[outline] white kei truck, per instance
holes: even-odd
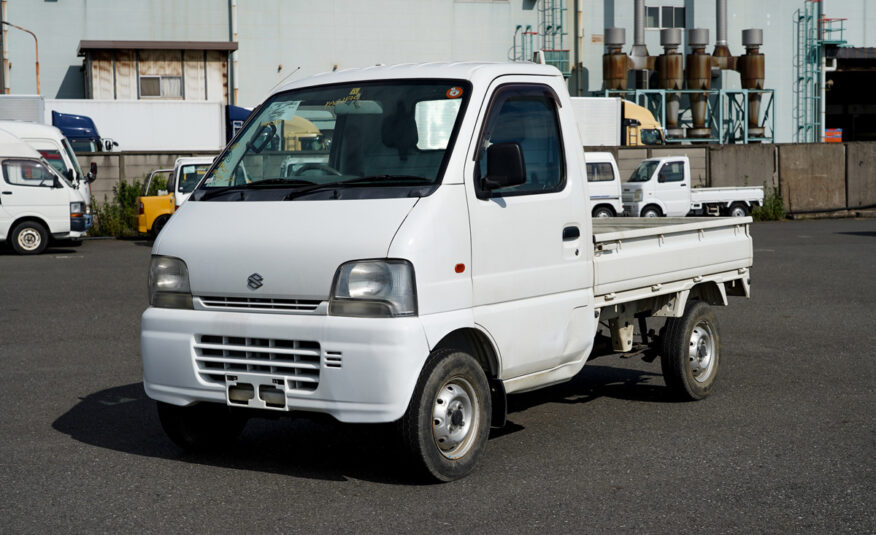
[[[623,187],[622,191],[624,215],[636,217],[671,217],[720,215],[721,216],[744,217],[749,215],[754,207],[763,205],[764,195],[764,187],[692,187],[691,180],[690,164],[687,156],[670,156],[645,159],[639,164]]]
[[[92,216],[88,212],[86,202],[81,190],[63,174],[59,172],[32,146],[9,132],[0,129],[0,200],[0,242],[10,244],[15,252],[22,255],[31,255],[43,252],[51,240],[63,240],[67,243],[78,243],[92,224]]]
[[[595,219],[590,213],[584,154],[563,76],[554,67],[532,64],[457,63],[369,67],[317,75],[284,85],[258,107],[154,243],[148,277],[150,305],[141,317],[141,344],[146,394],[156,400],[160,423],[170,439],[186,450],[214,447],[234,441],[251,415],[323,412],[342,422],[394,423],[414,468],[427,477],[447,482],[470,474],[486,447],[490,427],[505,425],[506,395],[564,382],[580,373],[598,341],[611,339],[607,353],[638,351],[660,358],[668,392],[688,401],[706,397],[714,386],[721,358],[720,330],[714,307],[727,305],[729,296],[748,296],[753,257],[749,218]],[[321,122],[326,141],[317,147],[287,141],[283,131],[300,115],[330,111],[334,120]],[[281,169],[297,157],[306,163],[285,177]],[[665,324],[656,331],[645,324],[652,317]]]

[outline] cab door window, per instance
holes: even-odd
[[[5,160],[2,165],[4,180],[11,185],[39,187],[53,187],[55,184],[55,175],[45,166],[41,162],[26,160]]]
[[[492,190],[489,196],[496,197],[557,192],[565,187],[565,168],[559,120],[556,107],[557,98],[548,86],[516,85],[500,87],[490,106],[490,112],[481,139],[475,183],[480,192],[482,178],[487,176],[487,150],[490,145],[501,143],[515,143],[519,145],[523,155],[526,179],[523,184]]]

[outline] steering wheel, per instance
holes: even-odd
[[[344,176],[341,172],[325,164],[321,163],[305,163],[298,169],[294,172],[294,176],[298,176],[302,175],[306,172],[312,170],[320,170],[332,175],[339,176]]]

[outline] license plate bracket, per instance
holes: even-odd
[[[288,406],[286,400],[286,381],[281,377],[266,375],[240,373],[225,375],[226,391],[226,401],[229,406],[273,410],[288,411]]]

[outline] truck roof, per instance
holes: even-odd
[[[518,62],[513,63],[495,62],[458,62],[456,63],[437,63],[403,64],[387,66],[380,65],[362,68],[354,68],[314,75],[280,86],[275,93],[301,87],[358,81],[414,78],[421,79],[462,79],[477,82],[489,81],[503,75],[534,75],[563,77],[555,67],[541,64]]]
[[[42,157],[38,151],[37,151],[27,143],[23,141],[15,135],[6,130],[0,129],[0,158],[34,158],[38,159]]]
[[[197,156],[195,157],[181,157],[177,158],[175,162],[174,167],[178,167],[182,165],[193,164],[212,164],[216,157],[217,156]]]
[[[0,121],[0,128],[10,132],[16,136],[21,138],[40,137],[46,137],[59,140],[64,137],[61,131],[57,128],[51,125],[22,121]]]

